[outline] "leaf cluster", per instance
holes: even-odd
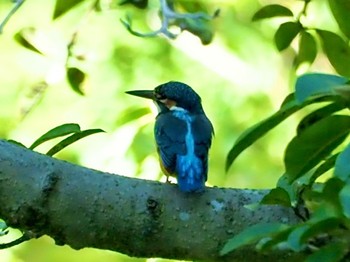
[[[334,75],[314,73],[304,75],[298,78],[295,87],[295,92],[287,97],[278,111],[268,118],[252,127],[241,135],[229,153],[227,159],[226,168],[228,169],[240,153],[269,131],[294,113],[312,105],[320,105],[320,107],[305,116],[298,124],[295,137],[287,144],[284,154],[285,173],[280,178],[276,188],[271,190],[262,200],[260,204],[281,205],[294,209],[295,213],[302,219],[302,223],[295,225],[290,225],[278,223],[266,224],[259,224],[245,230],[227,242],[220,254],[224,255],[244,245],[256,244],[257,249],[264,252],[273,249],[287,249],[297,252],[311,252],[308,261],[315,261],[324,256],[328,259],[321,261],[337,261],[343,258],[349,251],[350,240],[346,237],[350,229],[350,146],[347,139],[350,132],[350,117],[347,111],[350,105],[349,96],[350,87],[348,78]],[[325,175],[331,171],[330,179]]]
[[[350,78],[350,69],[348,65],[350,64],[350,48],[348,44],[350,37],[350,28],[348,20],[348,15],[350,11],[350,6],[348,1],[340,0],[329,0],[328,2],[333,15],[338,25],[342,35],[326,30],[319,28],[311,28],[302,23],[303,18],[307,16],[308,5],[310,4],[311,0],[305,0],[303,10],[299,13],[294,13],[288,8],[284,6],[276,4],[264,6],[254,14],[252,20],[257,21],[270,18],[283,17],[288,20],[280,25],[274,35],[274,41],[278,50],[282,51],[291,46],[293,40],[297,41],[297,47],[298,51],[294,61],[296,68],[304,63],[312,64],[315,60],[319,49],[319,42],[330,63],[339,74]]]

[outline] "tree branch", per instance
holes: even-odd
[[[249,190],[214,188],[208,188],[202,194],[188,194],[180,192],[176,185],[164,184],[159,182],[125,177],[106,173],[86,168],[40,154],[0,139],[0,216],[9,225],[36,236],[49,235],[60,245],[66,244],[75,249],[90,247],[112,250],[138,257],[160,257],[177,259],[230,261],[234,259],[240,261],[283,261],[296,261],[302,254],[293,254],[283,251],[263,255],[254,251],[253,247],[239,250],[225,257],[219,257],[218,253],[227,240],[248,226],[262,222],[298,223],[298,219],[290,209],[277,206],[264,206],[252,211],[243,206],[257,202],[269,191],[265,190]]]

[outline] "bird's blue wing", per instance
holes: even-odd
[[[208,162],[208,152],[211,145],[212,137],[214,133],[214,130],[212,125],[208,118],[207,118],[205,114],[202,114],[195,116],[191,125],[194,138],[195,138],[195,152],[196,156],[200,158],[202,160],[203,166],[203,173],[205,176],[205,181],[207,180]]]
[[[185,122],[179,119],[174,116],[170,112],[158,115],[156,120],[154,132],[155,132],[155,137],[158,148],[159,153],[162,163],[167,171],[174,174],[176,165],[176,155],[182,155],[186,154],[186,150],[185,137],[187,131],[187,127]]]

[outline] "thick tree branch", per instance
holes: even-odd
[[[291,210],[276,206],[263,206],[253,212],[243,206],[259,201],[267,190],[249,190],[214,188],[208,188],[202,194],[186,194],[179,191],[176,185],[163,184],[158,182],[124,177],[93,170],[52,158],[26,149],[0,139],[0,217],[6,221],[8,225],[22,230],[38,237],[45,234],[53,237],[58,245],[68,244],[75,249],[90,247],[112,250],[138,257],[159,257],[196,260],[249,261],[253,259],[257,261],[294,261],[303,254],[291,254],[282,251],[277,253],[262,255],[249,248],[235,252],[226,257],[219,257],[218,252],[227,240],[248,226],[262,222],[279,221],[285,223],[297,223],[298,219]]]

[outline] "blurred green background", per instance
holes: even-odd
[[[255,23],[251,22],[252,15],[263,5],[278,1],[258,1],[254,0],[240,1],[194,1],[205,6],[210,13],[220,8],[220,16],[212,21],[216,37],[210,45],[203,46],[198,38],[185,32],[175,40],[169,40],[163,37],[149,38],[139,38],[128,33],[119,20],[129,13],[133,18],[135,28],[141,30],[155,29],[159,24],[157,13],[157,1],[150,1],[150,8],[141,11],[128,6],[118,7],[117,2],[107,1],[114,8],[100,12],[90,12],[91,1],[84,1],[59,19],[52,21],[52,17],[55,1],[27,0],[6,26],[0,38],[0,137],[19,141],[28,146],[36,139],[51,128],[66,123],[78,123],[83,129],[100,128],[106,131],[81,140],[59,153],[56,157],[88,167],[126,176],[165,181],[159,169],[153,136],[155,109],[151,102],[126,95],[125,91],[135,89],[152,89],[159,84],[172,80],[182,81],[190,85],[201,95],[206,113],[214,125],[215,135],[210,153],[208,186],[247,188],[272,188],[283,171],[283,152],[286,144],[294,134],[296,119],[291,118],[260,140],[240,156],[226,174],[224,168],[227,154],[237,138],[244,130],[273,113],[280,105],[286,95],[292,91],[295,73],[292,69],[294,52],[291,48],[279,54],[273,43],[273,35],[281,19],[275,19]],[[55,246],[53,240],[48,237],[43,237],[0,252],[0,262],[81,261],[144,261],[108,251],[89,249],[76,251],[66,246],[62,247]],[[83,88],[85,95],[81,96],[72,90],[65,77],[65,64],[67,56],[67,46],[74,32],[78,32],[72,50],[75,59],[69,59],[69,65],[78,67],[86,73]],[[324,0],[311,2],[307,24],[329,29],[336,27]],[[29,50],[14,41],[14,35],[24,28],[45,56]],[[310,71],[333,71],[321,55]],[[14,4],[10,1],[0,1],[0,19],[4,18]],[[302,1],[279,1],[293,10],[302,9]],[[39,146],[38,151],[45,153],[56,141]],[[0,238],[4,242],[14,238],[19,234],[12,232],[9,236]],[[36,28],[34,34],[27,28]]]

